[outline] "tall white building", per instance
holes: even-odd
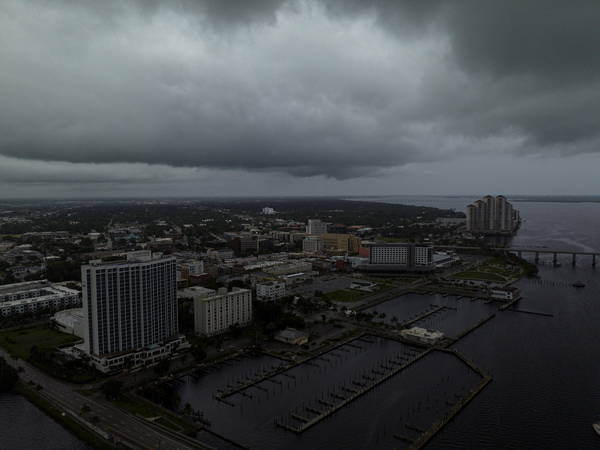
[[[194,297],[194,322],[196,334],[211,336],[225,332],[233,325],[238,325],[242,326],[251,322],[252,318],[252,293],[249,289],[234,288],[228,293],[226,288],[221,288],[214,294],[201,294]]]
[[[327,228],[328,224],[318,219],[309,219],[307,224],[306,231],[308,234],[315,235],[319,235],[327,233]]]
[[[512,204],[505,197],[501,195],[494,197],[488,195],[467,206],[467,230],[475,233],[492,234],[510,234],[514,232],[520,223],[519,211],[513,208]]]
[[[84,349],[98,369],[106,372],[126,366],[135,366],[145,361],[151,363],[168,356],[185,338],[178,336],[176,276],[176,259],[172,257],[164,257],[160,254],[152,254],[148,251],[127,253],[126,259],[111,261],[94,260],[82,266],[83,311],[85,327],[85,342]]]

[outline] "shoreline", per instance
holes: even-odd
[[[13,392],[18,395],[20,395],[51,419],[81,441],[95,449],[108,450],[113,450],[115,447],[80,424],[68,416],[63,414],[53,405],[39,394],[35,389],[20,380]]]

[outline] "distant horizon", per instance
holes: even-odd
[[[461,194],[377,194],[331,195],[301,194],[295,195],[291,194],[287,195],[245,195],[241,194],[235,195],[189,196],[182,195],[176,196],[172,195],[158,196],[111,196],[67,197],[0,197],[0,202],[6,202],[17,201],[21,202],[34,201],[148,201],[156,200],[157,201],[174,200],[204,200],[221,199],[225,200],[248,199],[263,199],[267,200],[288,199],[328,199],[362,199],[396,197],[418,197],[429,198],[434,197],[449,198],[482,197],[486,195],[503,195],[517,201],[521,199],[552,198],[576,201],[579,199],[584,199],[597,198],[600,202],[600,194],[510,194],[502,192],[485,192],[481,193]]]

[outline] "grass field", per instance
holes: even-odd
[[[43,326],[35,326],[20,329],[4,330],[0,331],[0,346],[4,347],[9,353],[22,359],[29,359],[31,348],[35,345],[40,349],[49,349],[76,342],[81,340],[79,337],[53,330]]]
[[[322,297],[323,299],[337,302],[350,302],[357,301],[368,293],[360,291],[356,291],[347,289],[342,289],[323,294]]]

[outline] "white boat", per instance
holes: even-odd
[[[593,423],[592,425],[595,431],[599,436],[600,434],[600,422],[596,423]]]

